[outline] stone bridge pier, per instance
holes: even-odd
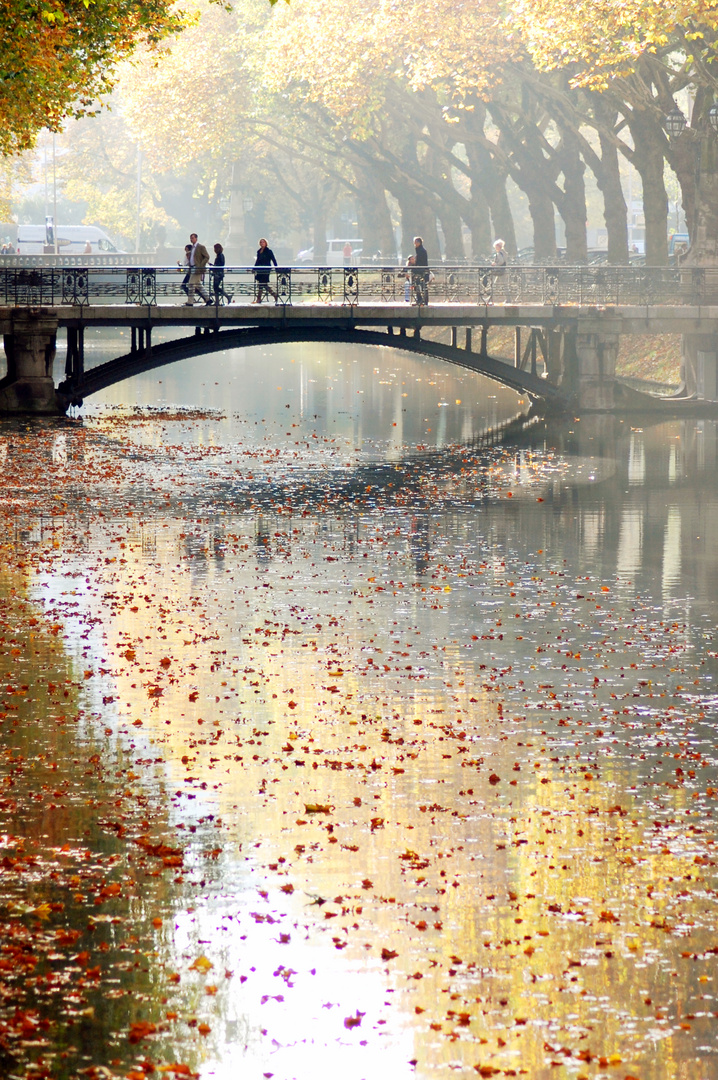
[[[13,308],[0,320],[7,363],[7,374],[0,381],[0,413],[28,415],[59,415],[64,411],[58,402],[53,377],[53,364],[56,348],[56,337],[59,318],[56,310],[40,308]]]
[[[611,411],[615,406],[616,381],[615,376],[620,337],[618,333],[595,333],[576,333],[575,338],[575,369],[576,373],[575,390],[579,410],[606,412]]]
[[[619,349],[620,335],[617,331],[608,333],[590,328],[578,331],[575,326],[570,328],[548,330],[545,336],[546,340],[545,358],[548,376],[551,382],[565,392],[575,409],[587,412],[611,412],[616,406],[616,365]]]

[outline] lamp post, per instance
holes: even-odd
[[[141,145],[138,141],[137,148],[137,165],[136,188],[136,237],[135,241],[136,251],[139,255],[140,249],[141,223],[141,196],[142,174],[142,156]]]

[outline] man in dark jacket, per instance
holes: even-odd
[[[429,301],[428,292],[429,273],[428,268],[428,253],[424,247],[422,237],[414,237],[415,257],[414,267],[412,274],[415,300],[418,305],[427,305]]]

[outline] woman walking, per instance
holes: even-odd
[[[277,262],[273,252],[268,246],[266,238],[260,238],[255,263],[255,267],[269,268],[272,265],[277,266]],[[257,290],[257,296],[251,303],[261,303],[263,298],[263,292],[265,291],[277,300],[277,293],[269,286],[270,274],[269,269],[264,269],[255,274]]]

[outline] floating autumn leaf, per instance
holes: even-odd
[[[344,1027],[347,1029],[351,1029],[360,1026],[365,1013],[358,1010],[353,1016],[349,1016],[344,1019]]]
[[[139,1021],[131,1023],[128,1037],[130,1042],[134,1044],[157,1032],[157,1026],[153,1023],[149,1021]]]
[[[214,967],[213,963],[205,956],[201,954],[190,967],[190,970],[194,970],[204,974],[205,974]]]
[[[387,961],[396,957],[399,955],[398,952],[384,947],[381,951],[381,957],[382,961]]]
[[[329,804],[311,803],[305,805],[305,813],[310,814],[330,814],[333,807]]]

